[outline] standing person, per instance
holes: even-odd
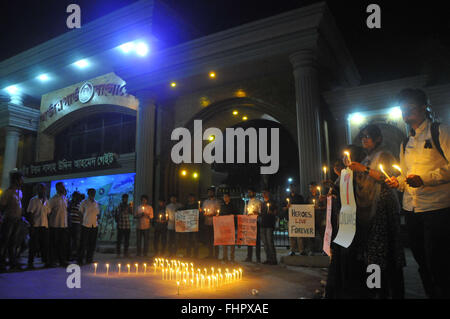
[[[402,172],[398,178],[392,177],[385,182],[403,192],[403,210],[406,216],[406,222],[410,246],[414,257],[419,266],[419,271],[426,294],[430,298],[450,298],[450,243],[450,129],[449,125],[433,122],[426,93],[419,89],[404,89],[399,94],[398,98],[404,121],[411,129],[409,138],[403,142],[400,148],[400,165]]]
[[[89,197],[80,204],[80,211],[83,217],[82,221],[81,236],[81,240],[80,247],[78,255],[78,263],[82,265],[84,258],[84,254],[86,251],[86,263],[92,263],[95,249],[98,231],[98,220],[100,213],[100,208],[98,202],[95,200],[96,190],[92,188],[87,191]]]
[[[316,251],[322,251],[323,243],[323,239],[326,223],[326,197],[322,195],[318,188],[319,187],[317,183],[313,181],[309,183],[309,193],[307,197],[306,202],[314,205],[315,237],[313,238],[304,238],[303,241],[305,247],[308,252],[308,255],[312,255]]]
[[[257,223],[256,234],[257,232],[256,241],[256,262],[259,263],[261,262],[261,251],[260,228],[260,223],[261,215],[260,217],[262,206],[262,202],[256,198],[256,194],[254,188],[248,188],[248,197],[250,198],[247,204],[246,215],[257,215]],[[247,246],[247,257],[244,262],[252,262],[253,246]]]
[[[69,233],[70,231],[70,252],[72,259],[77,259],[77,254],[79,249],[81,233],[81,229],[82,215],[80,211],[81,195],[77,190],[72,195],[72,199],[69,203],[70,228]]]
[[[153,209],[151,205],[148,205],[148,196],[143,194],[140,199],[141,203],[137,208],[135,216],[138,219],[136,227],[137,251],[137,257],[144,256],[146,258],[148,253],[149,237],[150,224],[153,218]],[[142,240],[143,242],[143,251],[142,248]]]
[[[64,184],[62,182],[58,182],[55,187],[56,187],[57,194],[52,197],[49,201],[49,206],[51,210],[49,217],[50,254],[50,263],[53,268],[56,264],[56,260],[58,260],[61,267],[66,267],[68,264],[66,258],[68,249],[67,245],[68,231],[68,217],[66,191]]]
[[[17,170],[10,173],[10,186],[2,195],[0,201],[0,209],[3,213],[0,234],[0,271],[6,271],[6,254],[8,254],[10,269],[18,268],[19,266],[16,259],[16,255],[14,249],[15,243],[15,239],[19,230],[22,214],[22,193],[21,189],[23,185],[23,174]]]
[[[116,257],[120,259],[121,253],[121,246],[123,240],[124,250],[124,257],[129,257],[128,253],[130,234],[130,217],[133,214],[132,205],[128,203],[129,194],[122,194],[122,201],[116,210],[115,214],[115,218],[117,226],[117,232],[116,253]]]
[[[176,254],[178,247],[176,232],[175,227],[175,212],[180,209],[182,205],[181,204],[177,202],[177,196],[174,194],[170,196],[170,202],[166,207],[166,211],[168,222],[168,227],[167,225],[168,233],[168,251],[169,257],[176,256]]]
[[[193,258],[197,259],[198,257],[199,244],[198,231],[196,232],[190,232],[182,234],[180,232],[180,235],[185,235],[186,251],[186,257],[189,258],[193,257]],[[198,204],[196,201],[195,195],[191,192],[188,196],[188,201],[184,208],[186,210],[198,210]],[[192,254],[193,251],[193,256]]]
[[[296,189],[297,189],[295,184],[290,184],[288,200],[286,200],[286,205],[281,209],[288,220],[290,206],[296,204],[304,204],[306,203],[304,199],[301,195],[297,193]],[[289,256],[293,256],[298,251],[301,255],[305,255],[308,253],[305,251],[304,238],[300,237],[289,237],[290,247],[290,251]]]
[[[220,214],[221,216],[232,215],[234,216],[238,214],[238,211],[232,203],[231,198],[229,193],[224,193],[223,196],[223,202],[220,209]],[[230,257],[228,257],[228,246],[222,246],[223,252],[223,261],[227,262],[228,261],[234,262],[235,258],[235,245],[231,245],[230,248]],[[235,217],[235,230],[237,226],[237,221]]]
[[[276,265],[277,263],[276,251],[275,247],[273,235],[276,219],[276,215],[277,207],[274,201],[270,200],[270,194],[269,190],[264,190],[263,195],[264,201],[261,210],[261,235],[266,255],[266,260],[263,264]]]
[[[166,207],[164,199],[159,199],[158,204],[158,218],[154,218],[155,227],[154,236],[154,251],[156,256],[163,256],[165,252],[166,245],[167,239],[167,229],[168,219],[166,213]]]
[[[49,264],[48,254],[49,248],[48,217],[50,210],[46,196],[46,189],[44,184],[40,183],[37,188],[37,195],[30,200],[27,210],[27,212],[31,214],[31,222],[29,248],[28,265],[29,270],[34,268],[33,262],[38,250],[38,246],[40,249],[42,262],[43,262],[47,268]]]
[[[214,237],[213,216],[217,216],[220,211],[220,202],[216,199],[215,194],[215,188],[211,187],[207,190],[208,194],[208,198],[203,203],[201,209],[202,214],[204,218],[204,229],[205,239],[208,249],[208,255],[205,259],[214,259],[218,258],[219,250],[219,246],[214,246]]]

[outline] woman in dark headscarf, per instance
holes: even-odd
[[[405,264],[404,254],[400,239],[400,208],[397,196],[384,182],[384,175],[378,171],[379,164],[383,164],[386,170],[392,166],[395,157],[381,149],[382,137],[378,127],[369,125],[362,130],[360,135],[366,156],[359,156],[360,148],[350,147],[351,156],[355,161],[349,164],[349,168],[354,171],[354,191],[357,208],[356,217],[356,233],[352,243],[348,248],[334,245],[329,277],[330,282],[327,288],[327,298],[403,298],[404,293],[403,278],[403,268]],[[371,274],[367,272],[367,266],[372,264],[379,265],[381,272],[381,287],[371,289],[367,287],[367,278]]]

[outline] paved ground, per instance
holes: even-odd
[[[201,268],[208,266],[222,269],[236,267],[243,267],[243,281],[216,289],[195,289],[182,287],[178,296],[176,283],[162,280],[160,274],[155,275],[149,267],[145,275],[141,273],[137,275],[132,271],[131,275],[124,274],[122,265],[122,275],[118,276],[114,266],[118,263],[124,264],[137,262],[151,264],[151,258],[143,258],[117,259],[113,253],[96,253],[96,258],[99,263],[99,267],[95,276],[92,264],[81,267],[81,289],[69,289],[66,285],[68,274],[64,268],[39,269],[35,270],[0,274],[0,298],[152,298],[215,298],[286,299],[313,298],[317,289],[321,289],[320,281],[326,278],[326,269],[322,268],[285,266],[281,264],[276,266],[240,262],[245,259],[246,248],[241,248],[236,250],[236,265],[225,265],[218,261],[201,260],[194,263]],[[408,249],[407,254],[408,266],[405,271],[406,298],[424,298],[423,290],[417,272],[416,266]],[[111,263],[109,277],[105,273],[105,263]],[[287,254],[287,249],[278,249],[278,257]],[[252,293],[254,289],[258,290],[257,294]]]

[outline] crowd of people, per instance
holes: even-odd
[[[404,298],[403,268],[406,266],[400,219],[401,212],[405,215],[409,246],[419,267],[419,273],[427,296],[431,298],[450,298],[450,168],[450,126],[433,122],[426,93],[418,89],[405,89],[400,92],[398,99],[405,122],[411,130],[401,146],[399,161],[383,147],[383,135],[378,125],[370,124],[362,128],[358,136],[362,146],[347,145],[352,161],[347,157],[336,160],[332,168],[338,179],[321,181],[323,192],[317,183],[310,182],[308,195],[304,197],[296,192],[296,185],[291,185],[287,200],[276,202],[268,189],[262,189],[262,200],[257,198],[254,187],[248,189],[248,200],[243,211],[234,206],[229,193],[223,194],[223,198],[216,198],[215,188],[208,188],[207,197],[203,202],[190,193],[186,203],[180,203],[173,193],[167,203],[161,198],[153,210],[147,195],[141,195],[138,206],[129,202],[128,194],[123,194],[121,203],[114,212],[117,229],[116,255],[128,257],[132,218],[136,218],[136,256],[149,256],[150,230],[153,226],[153,255],[174,257],[185,247],[184,258],[198,258],[201,243],[207,247],[207,258],[219,260],[220,246],[214,245],[213,217],[240,214],[257,215],[256,245],[247,247],[246,262],[252,262],[254,249],[257,263],[261,263],[261,241],[265,252],[265,264],[277,265],[277,256],[274,243],[274,229],[277,218],[287,218],[291,204],[314,204],[316,238],[290,237],[290,254],[311,255],[322,248],[326,224],[327,195],[331,197],[332,207],[331,216],[332,240],[339,232],[340,194],[340,174],[345,169],[352,169],[356,214],[356,232],[351,245],[347,248],[331,242],[331,257],[325,293],[327,298]],[[47,267],[67,265],[71,259],[80,264],[93,262],[97,236],[100,208],[95,199],[95,189],[88,189],[87,198],[75,191],[69,203],[63,183],[56,183],[57,194],[47,200],[45,184],[38,184],[36,196],[31,199],[26,210],[30,226],[30,238],[28,266],[33,269],[33,260],[38,252]],[[22,217],[21,190],[24,176],[18,171],[10,173],[11,186],[3,194],[0,200],[2,215],[0,250],[0,270],[4,270],[8,254],[10,268],[17,267],[17,252],[22,250],[20,238],[25,234]],[[177,211],[199,209],[199,231],[184,233],[176,232],[175,217]],[[375,290],[367,285],[367,267],[376,264],[381,270],[381,285]],[[235,262],[235,245],[222,246],[222,261]],[[384,165],[389,178],[378,168]],[[399,167],[392,169],[398,163]]]

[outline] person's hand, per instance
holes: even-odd
[[[411,174],[407,176],[406,179],[407,184],[411,187],[416,188],[424,185],[423,181],[420,176]]]
[[[327,196],[322,194],[322,195],[319,196],[319,200],[320,202],[325,201],[326,201],[327,197]]]
[[[352,170],[356,172],[364,172],[366,170],[366,166],[362,165],[361,163],[355,162],[351,162],[348,167]]]
[[[396,177],[394,176],[393,175],[390,179],[386,178],[385,181],[386,184],[391,188],[397,188],[399,187],[399,183]]]

